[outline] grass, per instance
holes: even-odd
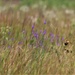
[[[13,0],[10,0],[6,2],[5,0],[1,0],[0,3],[1,6],[4,2],[4,5],[8,3],[9,2],[11,2],[12,4],[12,2],[17,4],[18,3],[20,2],[20,6],[25,5],[30,6],[30,7],[35,4],[42,4],[43,3],[47,5],[47,7],[51,8],[56,7],[61,9],[62,7],[73,8],[74,10],[75,5],[75,1],[73,0],[37,0],[39,1],[35,0],[15,0],[17,1]]]
[[[41,0],[42,3],[43,1],[46,5],[47,4],[48,7],[55,7],[59,8],[63,7],[74,8],[75,6],[75,1],[73,0]],[[36,1],[38,0],[22,0],[21,2],[24,6],[25,4],[29,6],[30,6],[36,3],[39,3],[40,1],[40,0]]]
[[[75,46],[74,48],[75,40],[75,25],[74,21],[75,15],[74,17],[75,12],[70,11],[72,10],[66,9],[49,9],[42,11],[42,9],[41,8],[35,9],[37,10],[31,8],[29,11],[30,12],[24,12],[16,10],[16,11],[8,9],[8,12],[7,10],[0,12],[0,75],[59,75],[74,75],[75,73],[75,50],[74,52]],[[66,40],[70,41],[70,42],[67,47],[64,44]],[[64,49],[67,49],[69,52],[68,52]],[[56,1],[54,5],[57,4]],[[71,51],[73,52],[71,54],[70,50]],[[66,1],[68,0],[64,0]]]
[[[59,12],[56,10],[58,18],[58,20],[55,18],[50,18],[50,20],[42,16],[42,14],[39,14],[40,10],[38,10],[37,14],[38,14],[37,20],[37,24],[36,21],[34,25],[34,23],[32,23],[34,19],[29,18],[32,16],[35,16],[36,18],[36,13],[30,13],[36,11],[31,9],[30,12],[26,13],[15,11],[16,12],[11,12],[11,10],[5,13],[3,11],[0,15],[1,16],[0,21],[0,75],[35,75],[48,75],[52,74],[54,75],[58,74],[63,75],[61,74],[67,75],[71,75],[75,74],[75,61],[74,56],[75,58],[75,53],[74,48],[75,50],[74,43],[75,45],[74,38],[74,31],[75,33],[74,26],[75,26],[72,22],[72,17],[68,17],[66,13],[66,15],[65,14],[64,10],[60,12]],[[73,44],[72,53],[68,53],[64,51],[65,46],[62,44],[64,43],[66,39],[70,41],[71,42],[70,46],[70,48]],[[64,22],[64,24],[62,27],[62,22]],[[70,49],[71,48],[67,49],[70,50]],[[18,15],[16,14],[19,13]],[[62,17],[61,15],[62,13]],[[66,16],[66,18],[64,17]]]

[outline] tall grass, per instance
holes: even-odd
[[[53,17],[49,19],[48,20],[47,16],[43,15],[43,13],[42,11],[40,15],[40,11],[38,8],[37,14],[35,10],[31,9],[30,12],[25,13],[20,11],[11,11],[11,10],[4,12],[0,13],[0,75],[57,75],[55,74],[64,75],[71,75],[75,74],[75,54],[74,48],[75,50],[74,43],[75,45],[74,38],[75,31],[74,28],[75,27],[74,23],[72,24],[73,17],[70,15],[66,14],[64,10],[63,9],[60,13],[58,10],[50,10],[54,12],[55,12],[56,16],[57,17]],[[63,45],[65,41],[65,40],[69,40],[71,42],[70,46],[70,48],[73,44],[72,53],[69,53],[65,52],[65,46]]]

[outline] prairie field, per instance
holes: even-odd
[[[3,0],[3,1],[1,0],[0,3],[0,75],[75,75],[75,36],[75,12],[74,7],[75,5],[74,0],[47,0],[24,0],[7,0],[9,1]]]

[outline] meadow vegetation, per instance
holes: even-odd
[[[64,0],[60,3],[58,2],[59,0],[56,1],[52,0],[48,0],[53,2],[52,3],[53,6],[49,8],[49,6],[46,7],[48,4],[41,5],[40,3],[38,7],[36,7],[30,6],[25,9],[19,9],[21,5],[14,8],[9,8],[0,12],[0,75],[74,75],[75,73],[75,45],[74,47],[75,43],[75,12],[72,8],[66,7],[60,9],[56,8],[57,5],[62,3],[62,5],[70,5],[70,1],[72,2],[71,5],[73,6],[72,1],[70,0]],[[27,4],[28,1],[33,5],[32,3],[33,3],[37,2],[34,0],[32,1],[27,0],[27,2],[24,0],[23,1]],[[68,46],[64,46],[66,45],[64,44],[67,39],[69,42]],[[64,4],[64,2],[68,2],[68,4]],[[29,11],[22,11],[24,10],[28,9],[27,10]],[[46,0],[43,1],[46,3]],[[68,51],[64,50],[67,49]],[[52,2],[47,2],[50,3]],[[43,6],[45,5],[45,7]]]

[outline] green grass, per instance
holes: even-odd
[[[75,7],[75,3],[74,5],[75,1],[73,0],[49,0],[47,4],[49,5],[47,6],[54,6],[60,8],[63,6],[71,8],[74,8]]]
[[[60,8],[64,6],[70,8],[74,8],[75,6],[75,1],[73,0],[41,0],[42,1],[46,4],[47,4],[48,7],[55,7]],[[25,4],[30,6],[36,3],[39,3],[40,1],[40,0],[36,1],[38,0],[23,0],[21,1],[23,5]]]
[[[59,8],[63,7],[74,8],[75,6],[75,0],[37,0],[39,1],[35,0],[17,0],[17,2],[20,1],[20,5],[25,5],[32,6],[34,4],[39,4],[41,1],[45,3],[43,4],[45,4],[50,8],[51,7],[55,7]],[[11,2],[14,2],[16,0],[9,0],[8,2],[7,0],[7,4],[9,1]],[[1,0],[0,3],[1,6],[3,2],[3,0]]]

